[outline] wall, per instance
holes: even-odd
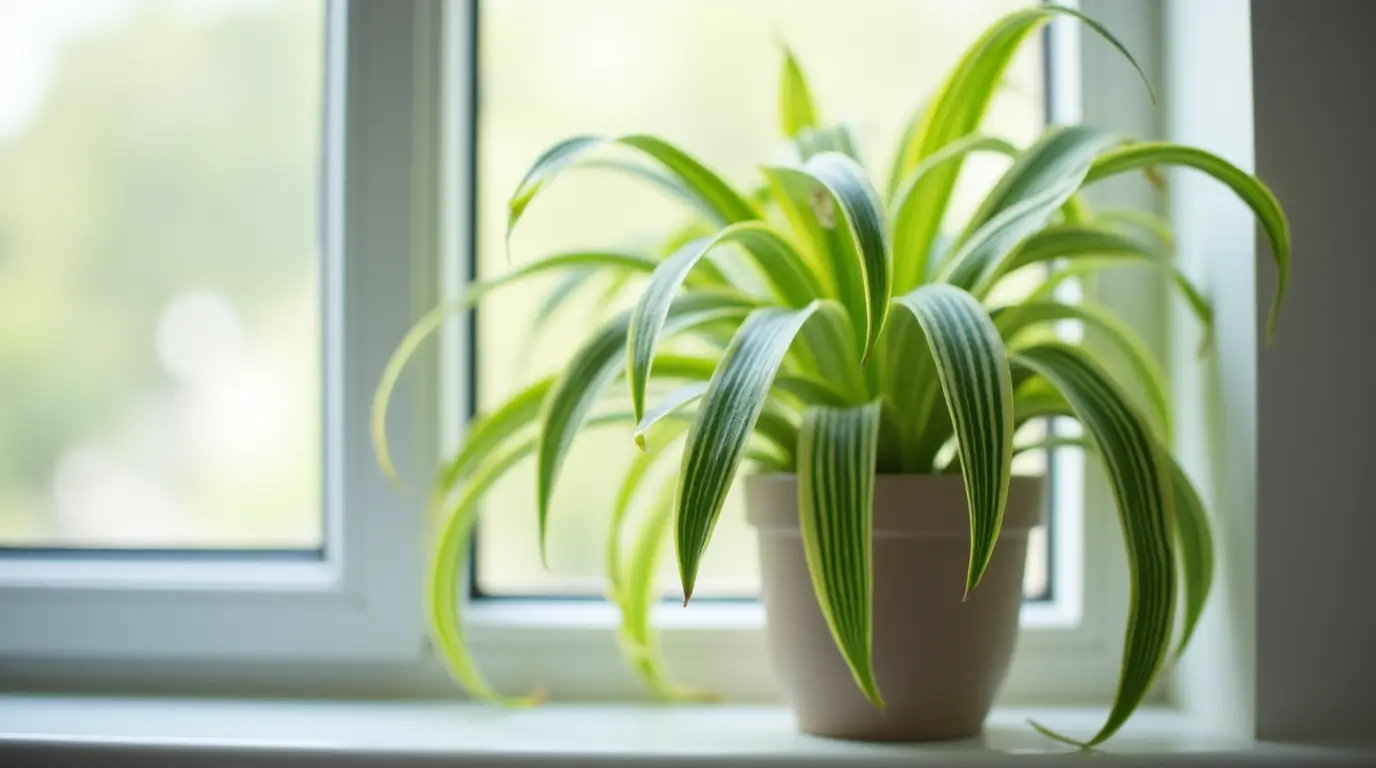
[[[1178,450],[1209,493],[1218,534],[1219,570],[1214,601],[1177,679],[1182,705],[1217,727],[1267,740],[1350,742],[1376,740],[1375,585],[1376,516],[1366,482],[1376,464],[1371,352],[1376,349],[1370,292],[1376,278],[1369,227],[1375,159],[1369,137],[1376,118],[1376,91],[1368,81],[1376,60],[1366,36],[1376,29],[1376,3],[1348,0],[1301,3],[1282,0],[1174,0],[1166,5],[1168,134],[1171,139],[1203,146],[1256,173],[1273,188],[1289,214],[1296,265],[1274,346],[1258,346],[1275,280],[1271,251],[1249,215],[1224,188],[1193,172],[1171,176],[1171,204],[1186,269],[1216,297],[1218,350],[1202,364],[1193,358],[1194,331],[1184,313],[1175,312],[1173,359],[1180,419]]]
[[[1376,29],[1376,3],[1347,0],[1302,3],[1254,0],[1252,11],[1256,167],[1286,205],[1293,233],[1295,273],[1275,345],[1258,355],[1257,559],[1258,563],[1256,733],[1266,739],[1376,740],[1376,546],[1376,512],[1370,483],[1376,467],[1372,331],[1376,264],[1371,231],[1376,161],[1371,129],[1376,123],[1376,90],[1370,82],[1376,62],[1370,36]],[[1259,314],[1272,286],[1270,269],[1263,269],[1257,286]]]

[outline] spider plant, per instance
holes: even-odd
[[[1184,649],[1205,604],[1212,578],[1212,539],[1202,500],[1168,450],[1171,411],[1157,363],[1134,332],[1102,306],[1058,298],[1057,286],[1105,268],[1140,262],[1158,269],[1181,291],[1207,332],[1212,320],[1209,299],[1170,262],[1169,227],[1145,213],[1095,211],[1082,193],[1103,179],[1165,165],[1190,167],[1222,182],[1254,211],[1273,247],[1280,278],[1266,333],[1271,338],[1289,272],[1289,228],[1276,198],[1261,182],[1208,151],[1075,126],[1052,126],[1026,147],[978,132],[992,98],[1019,44],[1057,14],[1075,17],[1137,64],[1112,34],[1074,9],[1042,4],[1003,16],[969,47],[903,133],[880,193],[846,126],[823,124],[799,64],[785,48],[778,99],[781,130],[795,160],[761,167],[758,187],[742,193],[686,151],[652,135],[574,136],[536,158],[509,201],[508,239],[539,194],[564,171],[594,165],[631,174],[683,200],[689,219],[658,251],[573,251],[547,256],[480,284],[421,319],[401,343],[382,378],[374,405],[373,436],[382,468],[395,481],[385,439],[386,402],[408,358],[445,319],[505,286],[539,275],[564,273],[539,315],[545,319],[595,274],[611,274],[613,292],[643,278],[637,302],[593,331],[560,374],[537,380],[469,424],[462,447],[442,466],[431,495],[436,528],[426,594],[434,638],[454,678],[474,696],[518,705],[533,699],[504,697],[487,684],[465,648],[457,592],[480,500],[497,480],[534,453],[541,555],[557,480],[577,432],[609,425],[630,425],[640,449],[613,504],[606,561],[609,596],[622,611],[621,641],[629,663],[657,693],[688,696],[664,675],[649,619],[656,558],[671,529],[686,605],[727,494],[741,467],[797,473],[806,554],[815,594],[858,687],[878,706],[881,698],[870,665],[870,501],[876,473],[960,472],[967,494],[971,538],[965,594],[976,589],[998,539],[1014,454],[1046,445],[1023,440],[1028,425],[1051,414],[1079,421],[1086,437],[1075,443],[1098,456],[1113,490],[1131,575],[1122,673],[1106,723],[1085,745],[1108,739],[1130,716],[1170,654]],[[946,214],[964,160],[977,152],[1004,155],[1012,161],[972,215],[955,223]],[[1054,331],[1064,320],[1084,323],[1126,364],[1127,379]],[[650,467],[682,442],[679,470],[668,484],[641,495]],[[1045,277],[1029,295],[1000,301],[1000,286],[1031,269]],[[634,531],[630,512],[643,495],[650,503]],[[606,158],[615,149],[634,160]]]

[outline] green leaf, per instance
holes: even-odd
[[[1064,264],[1058,266],[1025,300],[1029,302],[1050,298],[1061,284],[1068,280],[1088,277],[1106,267],[1120,266],[1123,260],[1140,260],[1164,273],[1185,300],[1202,329],[1199,351],[1200,355],[1211,346],[1214,329],[1214,310],[1212,302],[1178,267],[1166,260],[1155,258],[1149,253],[1135,253],[1130,250],[1094,252],[1062,251],[1057,258],[1066,260]]]
[[[1152,212],[1128,208],[1100,210],[1094,217],[1095,221],[1101,225],[1117,228],[1121,230],[1135,230],[1149,234],[1156,239],[1167,252],[1173,251],[1175,244],[1175,239],[1169,220]]]
[[[600,266],[652,272],[658,262],[634,254],[596,251],[579,251],[558,254],[533,262],[493,280],[470,285],[455,298],[431,310],[416,322],[399,343],[385,367],[374,395],[371,413],[370,430],[376,458],[382,472],[395,487],[402,490],[390,454],[386,433],[386,418],[391,395],[406,366],[424,341],[452,316],[469,309],[493,290],[513,284],[529,277],[560,270]]]
[[[715,236],[690,242],[659,264],[632,311],[628,337],[627,377],[634,412],[639,416],[644,414],[646,386],[669,307],[689,273],[712,247],[732,243],[742,244],[757,259],[763,272],[772,276],[780,288],[779,293],[791,304],[805,305],[818,295],[819,290],[812,274],[791,245],[767,227],[757,222],[747,222],[725,228]]]
[[[799,437],[798,498],[802,540],[811,581],[821,609],[839,651],[845,659],[861,692],[881,710],[884,704],[871,667],[873,574],[871,546],[873,493],[882,406],[878,400],[868,405],[841,409],[818,407],[807,409]]]
[[[1012,254],[998,277],[1030,265],[1065,258],[1094,257],[1126,257],[1168,263],[1171,254],[1161,245],[1137,236],[1095,225],[1053,225],[1039,231],[1029,238]]]
[[[862,364],[869,356],[885,322],[891,290],[891,262],[887,231],[882,204],[861,167],[853,160],[839,153],[829,152],[814,156],[800,167],[770,169],[782,179],[790,179],[794,189],[803,189],[810,198],[813,216],[823,229],[837,232],[840,236],[830,240],[832,269],[837,286],[843,286],[842,301],[851,316],[857,345],[862,351]]]
[[[845,123],[839,123],[832,126],[803,129],[797,138],[796,143],[801,160],[806,161],[816,155],[828,152],[835,152],[845,155],[858,163],[862,161],[853,127]]]
[[[479,501],[490,488],[516,464],[534,450],[535,442],[533,437],[484,464],[473,477],[444,519],[426,571],[426,604],[430,629],[438,654],[453,679],[474,698],[499,702],[511,706],[526,706],[537,703],[544,697],[538,693],[522,697],[505,697],[495,691],[486,680],[469,653],[464,637],[461,613],[464,601],[458,598],[458,589],[471,547],[471,539]]]
[[[466,426],[462,446],[440,471],[433,495],[436,501],[442,501],[457,484],[467,479],[475,468],[520,429],[535,422],[540,413],[542,403],[555,383],[555,376],[549,376],[534,382],[511,397],[495,410],[471,420]]]
[[[787,46],[783,46],[784,59],[779,88],[779,112],[781,133],[788,138],[795,138],[802,130],[816,127],[818,123],[817,111],[805,77],[791,50]]]
[[[1124,146],[1101,156],[1091,170],[1086,180],[1087,184],[1136,168],[1159,165],[1181,165],[1204,172],[1227,186],[1252,209],[1270,240],[1278,273],[1277,287],[1273,297],[1267,323],[1267,342],[1272,341],[1290,274],[1291,246],[1288,222],[1279,202],[1269,188],[1254,176],[1248,174],[1222,158],[1201,149],[1163,142],[1141,142]]]
[[[920,128],[923,115],[928,106],[928,102],[923,102],[912,113],[900,134],[900,139],[890,160],[885,192],[885,201],[890,204],[891,209],[902,182],[910,173],[906,170],[907,154],[908,147],[914,140]]]
[[[657,596],[654,586],[654,576],[672,518],[674,484],[666,483],[655,499],[632,544],[630,561],[624,577],[625,589],[621,605],[623,620],[617,634],[623,653],[635,672],[660,699],[680,701],[706,701],[716,698],[712,694],[678,685],[669,679],[650,619]]]
[[[640,416],[633,438],[638,447],[643,451],[647,450],[647,436],[651,428],[668,414],[687,404],[694,402],[702,397],[707,389],[707,382],[703,381],[686,385],[666,394],[662,400],[654,407]]]
[[[1016,391],[1014,402],[1014,417],[1015,429],[1019,429],[1033,419],[1058,416],[1073,416],[1069,406],[1061,395],[1048,387],[1046,391],[1039,389],[1028,389]]]
[[[603,391],[618,373],[617,359],[624,353],[630,321],[630,313],[622,313],[602,329],[575,355],[544,402],[541,423],[541,436],[537,467],[537,503],[540,550],[544,560],[549,507],[562,463],[584,419]],[[738,297],[705,293],[691,293],[678,296],[669,309],[666,330],[672,333],[721,319],[744,316],[750,305]]]
[[[1014,448],[1014,457],[1032,451],[1053,451],[1065,448],[1074,448],[1094,450],[1093,444],[1083,438],[1073,437],[1052,436],[1034,442],[1022,444],[1016,444]]]
[[[933,190],[942,180],[934,171],[961,160],[972,152],[993,152],[1015,158],[1019,150],[1010,143],[997,137],[970,135],[952,142],[921,161],[901,180],[891,195],[895,289],[902,291],[910,290],[925,282],[945,203]]]
[[[1132,714],[1149,689],[1170,645],[1176,598],[1175,562],[1170,466],[1144,417],[1131,405],[1109,376],[1082,351],[1064,344],[1047,344],[1023,350],[1013,356],[1014,364],[1047,380],[1064,396],[1098,448],[1114,494],[1128,557],[1131,589],[1123,663],[1115,699],[1105,725],[1090,739],[1083,743],[1037,728],[1051,737],[1082,746],[1093,746],[1111,737]]]
[[[761,308],[752,313],[740,327],[714,373],[688,437],[680,468],[676,514],[675,539],[685,606],[690,598],[702,557],[740,463],[746,442],[760,417],[775,376],[789,348],[802,326],[817,312],[833,305],[816,302],[802,309]]]
[[[957,243],[961,244],[1000,213],[1050,187],[1060,184],[1067,177],[1081,177],[1101,152],[1125,141],[1121,136],[1085,126],[1056,126],[1045,131],[1040,139],[1019,155],[984,198],[980,206],[970,218]]]
[[[1170,462],[1170,477],[1174,511],[1174,532],[1180,556],[1180,569],[1184,590],[1185,604],[1183,628],[1174,653],[1178,657],[1185,651],[1206,605],[1213,578],[1213,539],[1206,509],[1191,481],[1177,461],[1163,450],[1163,457]],[[1031,444],[1015,446],[1014,455],[1034,450],[1050,450],[1072,447],[1096,451],[1096,446],[1085,438],[1051,437]],[[1046,409],[1059,415],[1069,415],[1069,409],[1057,395],[1058,405]]]
[[[915,315],[931,351],[960,451],[971,524],[971,551],[967,577],[966,595],[976,587],[992,555],[1001,526],[1010,478],[1013,425],[1012,380],[1002,339],[986,312],[970,294],[950,286],[929,284],[894,301]]]
[[[490,458],[473,473],[459,498],[450,507],[443,519],[431,552],[425,587],[425,601],[430,631],[440,658],[453,679],[474,698],[494,701],[510,706],[526,706],[537,703],[544,697],[538,693],[522,697],[507,697],[496,692],[483,677],[469,651],[463,633],[462,610],[467,601],[459,599],[458,590],[469,562],[468,558],[472,550],[472,534],[481,500],[496,482],[536,449],[537,437],[531,436]],[[594,416],[585,423],[588,428],[630,423],[632,415],[624,411]]]
[[[1173,457],[1169,457],[1174,512],[1173,516],[1175,539],[1179,548],[1181,571],[1184,588],[1185,607],[1183,628],[1175,652],[1177,656],[1185,651],[1207,603],[1213,580],[1213,538],[1206,508],[1185,471]]]
[[[1035,301],[1016,305],[990,313],[1008,345],[1016,348],[1018,336],[1031,327],[1064,320],[1077,320],[1102,332],[1105,340],[1118,350],[1128,364],[1134,376],[1142,385],[1151,407],[1151,413],[1164,438],[1168,440],[1171,433],[1171,411],[1165,380],[1150,350],[1133,330],[1106,310],[1096,305]]]
[[[1076,193],[1095,158],[1103,149],[1119,141],[1117,137],[1084,127],[1065,127],[1049,129],[1035,145],[1022,153],[1001,179],[979,215],[987,216],[962,238],[938,271],[938,279],[968,290],[980,284],[986,277],[1000,273],[1017,246],[1044,226],[1051,216]]]
[[[669,143],[651,135],[633,134],[618,137],[578,136],[561,141],[541,155],[523,177],[508,204],[507,241],[527,208],[541,190],[561,172],[589,151],[608,145],[619,145],[634,149],[660,164],[672,177],[701,202],[701,207],[711,213],[721,225],[760,218],[753,206],[716,174],[686,153]]]
[[[1120,41],[1094,20],[1074,9],[1050,4],[1040,4],[1007,14],[992,25],[966,51],[922,113],[916,129],[908,134],[903,146],[896,176],[905,177],[921,162],[949,144],[976,131],[987,111],[996,90],[1021,43],[1057,14],[1065,14],[1077,18],[1122,53],[1146,81],[1141,69]],[[930,186],[924,189],[924,195],[931,195],[934,227],[943,219],[963,163],[963,158],[934,170]],[[930,253],[934,233],[923,242],[915,243],[916,253]],[[900,283],[905,290],[909,284]]]
[[[651,614],[656,595],[653,589],[656,565],[672,514],[674,485],[667,483],[657,495],[629,548],[629,563],[625,563],[626,546],[622,543],[630,526],[628,521],[632,505],[649,471],[667,451],[663,450],[680,437],[688,427],[687,420],[674,420],[666,423],[660,431],[658,444],[653,451],[637,455],[626,472],[616,498],[606,546],[606,569],[609,586],[608,595],[620,611],[622,617],[618,637],[623,656],[633,672],[660,698],[672,700],[701,700],[709,698],[706,694],[679,686],[669,679],[651,621]]]

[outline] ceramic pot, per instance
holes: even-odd
[[[1009,667],[1017,639],[1028,531],[1041,521],[1046,497],[1042,477],[1013,477],[1001,532],[986,572],[968,600],[963,600],[969,553],[969,520],[963,483],[959,475],[878,475],[873,504],[873,578],[872,645],[876,680],[886,706],[882,712],[861,694],[831,635],[815,597],[805,559],[799,524],[796,475],[763,473],[746,479],[747,519],[757,531],[768,648],[774,668],[801,730],[815,735],[873,741],[920,741],[962,739],[979,734]]]

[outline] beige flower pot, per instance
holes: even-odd
[[[986,573],[968,601],[962,601],[969,553],[969,520],[961,477],[953,475],[880,475],[876,479],[873,513],[873,668],[886,707],[882,712],[863,697],[834,643],[814,595],[805,560],[798,519],[796,477],[787,473],[747,477],[747,518],[758,531],[768,647],[776,673],[802,731],[820,736],[877,741],[957,740],[978,734],[1006,675],[1017,638],[1028,530],[1041,521],[1045,495],[1041,477],[1015,477],[1011,482],[1002,530]]]

